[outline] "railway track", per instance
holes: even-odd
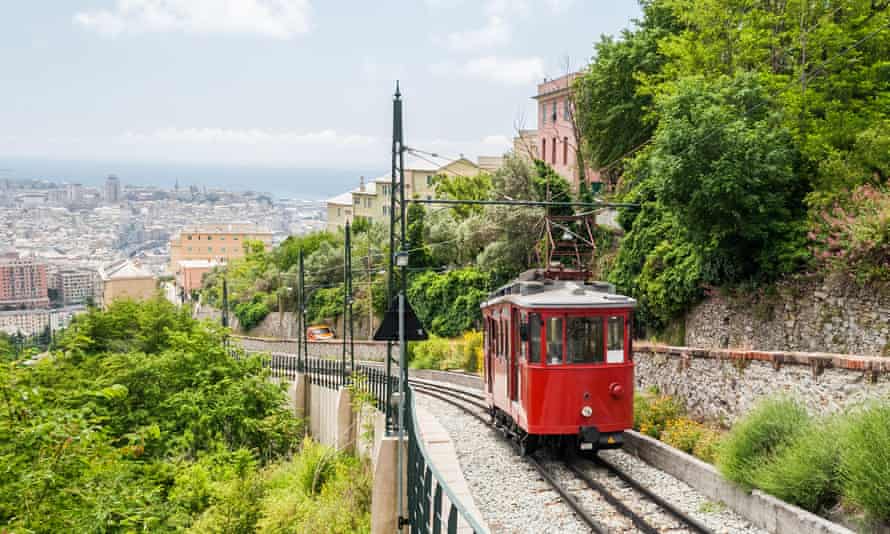
[[[630,530],[653,534],[664,532],[692,532],[707,534],[714,532],[700,522],[692,518],[649,490],[615,465],[601,458],[594,460],[579,458],[557,459],[531,455],[524,458],[541,476],[572,510],[580,520],[594,532],[603,534],[615,531],[598,517],[603,512],[594,513],[584,502],[592,499],[603,503],[624,519],[626,526],[623,530]],[[416,392],[439,400],[457,408],[487,425],[492,425],[482,394],[430,381],[413,379],[409,381]],[[646,502],[653,504],[661,518],[660,524],[671,524],[669,528],[656,528],[651,520],[652,512],[642,511]],[[573,484],[565,482],[568,477]]]

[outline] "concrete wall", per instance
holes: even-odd
[[[890,356],[890,288],[875,285],[859,286],[841,277],[826,280],[814,279],[796,279],[779,282],[768,291],[711,296],[690,311],[685,319],[685,344],[689,346],[723,348],[756,348],[764,350],[807,351]]]
[[[371,533],[389,533],[397,531],[397,453],[399,445],[397,438],[385,435],[385,416],[370,405],[354,405],[350,390],[346,388],[332,389],[310,384],[306,375],[298,373],[288,388],[288,397],[293,413],[297,416],[307,417],[309,432],[317,442],[342,450],[349,450],[370,461],[373,474]],[[402,461],[403,490],[407,461]],[[403,460],[408,457],[403,447]],[[406,495],[403,494],[403,502],[407,502]]]
[[[746,413],[762,397],[779,394],[788,394],[802,399],[813,414],[833,413],[872,399],[890,399],[890,358],[819,353],[753,351],[663,346],[637,342],[633,348],[636,367],[636,387],[641,390],[655,385],[663,392],[683,399],[692,415],[702,419],[729,424]]]
[[[233,336],[233,339],[237,339],[245,350],[249,352],[274,352],[296,354],[297,339],[281,339],[247,336]],[[355,360],[368,361],[385,361],[386,349],[386,342],[354,340]],[[342,350],[342,343],[339,339],[331,341],[315,341],[308,344],[308,357],[321,358],[340,357]],[[393,349],[398,355],[398,345],[394,343]]]

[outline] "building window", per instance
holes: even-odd
[[[212,240],[212,236],[208,236],[207,239],[208,241]]]
[[[427,174],[426,179],[427,186],[432,186],[433,184],[433,177],[432,175],[428,175]]]
[[[337,217],[340,217],[341,215],[341,208],[337,208]]]
[[[192,247],[187,247],[187,251],[190,252],[192,251]]]
[[[546,138],[542,140],[542,158],[546,163],[547,157],[547,142]]]
[[[187,239],[190,240],[192,240],[192,235],[187,235]]]
[[[222,247],[221,250],[221,252],[225,253],[226,251],[226,247]]]
[[[563,140],[563,164],[567,166],[568,146],[568,137],[564,137]]]
[[[354,204],[357,206],[361,205],[360,204],[360,198],[356,197],[354,199]]]
[[[557,101],[554,100],[552,104],[552,122],[556,123],[557,119]]]
[[[542,125],[546,125],[546,116],[547,118],[546,104],[542,104],[541,107],[541,112],[542,110],[541,117],[541,123]]]
[[[567,122],[571,120],[571,116],[570,99],[566,98],[564,102],[564,118]]]
[[[557,161],[556,156],[556,150],[557,138],[554,137],[552,140],[551,153],[551,162],[555,165]]]

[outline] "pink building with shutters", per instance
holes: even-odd
[[[555,79],[545,81],[537,86],[537,95],[533,97],[538,102],[537,156],[552,167],[572,184],[576,191],[579,184],[579,175],[577,171],[576,152],[578,145],[573,124],[573,109],[570,96],[571,84],[581,73],[572,73]],[[588,168],[585,173],[588,183],[600,181],[599,174]]]

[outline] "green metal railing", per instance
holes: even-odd
[[[476,533],[483,533],[487,532],[466,508],[461,504],[447,484],[441,474],[432,463],[422,437],[418,433],[418,426],[412,388],[408,386],[405,395],[406,408],[405,421],[405,429],[408,445],[407,481],[408,521],[411,527],[411,532],[441,534],[444,525],[447,534],[456,534],[459,521]],[[450,503],[446,511],[443,505],[443,494]]]
[[[419,429],[412,388],[408,386],[405,393],[405,412],[404,428],[407,441],[407,502],[408,514],[407,523],[411,533],[455,534],[460,526],[469,528],[475,533],[488,533],[462,504],[448,485],[442,475],[432,463]],[[336,389],[350,384],[371,396],[377,409],[383,412],[386,407],[388,392],[398,391],[398,377],[392,376],[387,387],[385,370],[376,367],[358,364],[353,372],[349,373],[342,361],[313,358],[300,358],[287,354],[274,353],[263,359],[263,365],[269,369],[272,376],[291,379],[299,372],[305,373],[310,383],[329,388]],[[229,353],[236,358],[241,357],[241,351],[228,344]],[[445,505],[445,499],[451,504]]]

